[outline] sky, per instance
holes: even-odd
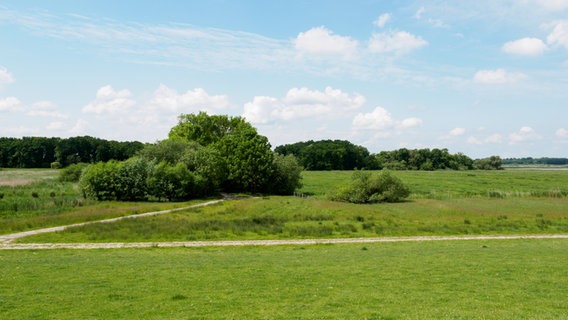
[[[372,153],[393,149],[444,148],[476,158],[498,155],[502,157],[568,157],[568,0],[391,1],[369,0],[290,0],[286,1],[242,0],[158,0],[54,0],[50,1],[0,0],[0,137],[69,137],[86,135],[111,140],[153,142],[166,139],[170,128],[177,124],[179,115],[200,112],[244,117],[275,146],[309,140],[342,139],[367,148]]]

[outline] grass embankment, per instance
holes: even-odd
[[[84,199],[76,183],[63,182],[57,181],[58,170],[44,169],[1,169],[0,174],[0,234],[4,234],[40,228],[72,224],[81,222],[92,221],[146,212],[163,210],[187,206],[200,201],[177,203],[127,202],[100,202]]]
[[[533,240],[470,241],[336,245],[187,249],[151,249],[8,251],[0,251],[0,319],[304,319],[567,319],[568,278],[565,273],[568,262],[568,240]]]
[[[568,233],[568,202],[566,186],[561,181],[568,181],[568,171],[558,172],[450,172],[446,171],[428,172],[397,172],[413,191],[410,201],[388,204],[360,205],[327,201],[324,194],[350,178],[350,172],[305,172],[304,192],[317,195],[310,198],[284,197],[270,197],[227,202],[218,205],[161,216],[126,220],[110,224],[97,224],[71,229],[58,233],[46,234],[24,238],[19,242],[110,242],[219,240],[353,237],[480,234]]]

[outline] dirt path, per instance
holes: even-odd
[[[119,217],[102,220],[92,221],[87,222],[55,227],[46,228],[10,234],[4,235],[0,235],[0,249],[2,249],[6,246],[11,244],[11,242],[17,239],[33,235],[62,231],[68,228],[83,226],[91,224],[100,223],[109,223],[118,221],[126,219],[139,218],[170,213],[195,208],[216,204],[220,202],[227,200],[225,199],[219,199],[198,204],[186,207],[179,208],[145,213]]]
[[[50,249],[106,249],[129,248],[155,248],[178,247],[217,247],[240,246],[266,246],[289,245],[343,244],[354,243],[364,244],[369,243],[402,242],[438,241],[491,240],[534,239],[568,239],[568,235],[564,234],[557,235],[489,235],[467,236],[423,236],[401,237],[359,238],[317,239],[263,240],[221,241],[203,241],[181,242],[142,242],[120,243],[53,243],[31,244],[17,244],[7,243],[0,245],[0,250],[27,250]]]
[[[397,237],[353,238],[316,239],[259,240],[211,241],[171,242],[134,242],[112,243],[37,243],[21,244],[12,242],[17,239],[32,235],[61,231],[69,228],[97,223],[108,223],[126,219],[144,217],[169,213],[210,205],[225,201],[225,199],[221,199],[181,208],[145,213],[103,220],[35,230],[5,235],[0,235],[0,250],[28,250],[51,249],[103,249],[126,248],[153,248],[176,247],[206,247],[247,246],[305,245],[327,244],[368,243],[401,242],[439,241],[490,240],[533,239],[568,239],[568,234],[546,234],[524,235],[467,235],[445,236],[419,236]]]

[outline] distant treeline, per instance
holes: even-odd
[[[102,161],[117,160],[125,160],[131,157],[137,152],[143,148],[144,144],[140,142],[126,142],[112,141],[86,136],[81,137],[61,138],[34,137],[10,138],[4,137],[0,138],[0,168],[35,168],[64,167],[78,162],[93,163]]]
[[[528,157],[524,158],[507,158],[502,160],[503,165],[568,165],[568,158],[550,158],[546,157],[540,158],[535,158]]]
[[[494,156],[488,158],[475,160],[461,153],[450,154],[447,149],[410,149],[403,148],[391,151],[382,151],[376,154],[372,154],[364,147],[355,145],[348,141],[340,140],[311,141],[301,142],[279,146],[275,148],[275,152],[284,155],[293,154],[305,170],[348,170],[359,169],[378,170],[382,169],[401,170],[465,170],[480,169],[485,170],[502,169],[502,162],[500,157]]]

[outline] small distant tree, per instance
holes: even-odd
[[[490,156],[492,157],[481,159],[479,159],[474,162],[474,167],[479,170],[501,170],[503,169],[502,165],[502,161],[500,157],[498,156]]]
[[[383,170],[378,173],[374,173],[367,171],[355,171],[352,176],[351,180],[348,185],[340,189],[329,197],[335,201],[339,201],[355,203],[368,203],[391,202],[398,202],[409,196],[410,192],[409,188],[397,177],[387,170]]]

